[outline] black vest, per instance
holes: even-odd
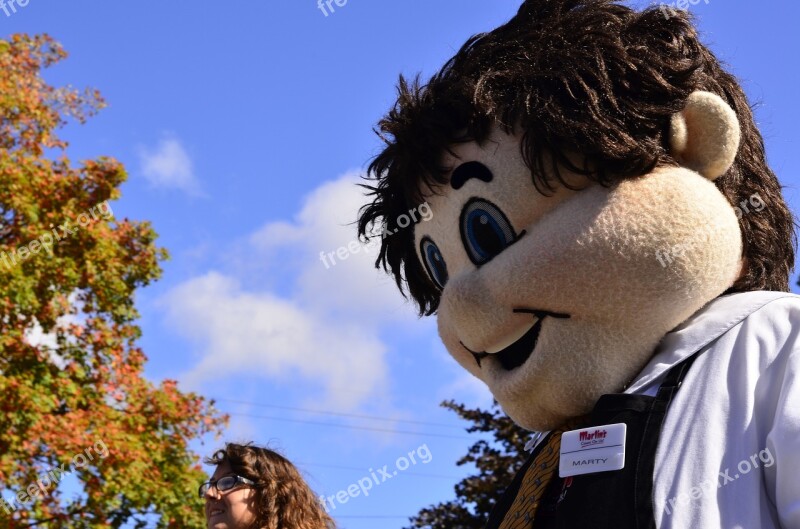
[[[624,469],[561,478],[555,476],[546,490],[530,529],[572,529],[584,527],[594,529],[655,529],[653,502],[653,480],[656,451],[664,419],[673,398],[696,357],[697,353],[670,369],[655,397],[643,395],[609,394],[601,396],[590,415],[586,427],[623,423],[627,424],[625,464]],[[540,449],[546,446],[546,438],[537,447],[517,474],[509,487],[491,512],[485,529],[497,529],[517,496],[524,475]]]

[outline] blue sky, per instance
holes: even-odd
[[[486,391],[450,359],[438,341],[433,319],[419,320],[387,279],[371,269],[372,254],[360,252],[326,269],[318,253],[331,252],[355,239],[351,223],[362,200],[353,182],[381,145],[371,129],[392,103],[398,73],[431,75],[472,34],[495,27],[513,15],[520,0],[350,1],[326,17],[312,0],[168,3],[33,0],[8,18],[0,11],[2,34],[47,32],[64,45],[71,57],[46,74],[51,83],[96,87],[110,105],[86,125],[66,128],[72,160],[108,155],[123,161],[130,173],[121,199],[112,205],[116,217],[151,221],[172,258],[164,264],[163,279],[137,294],[150,379],[177,378],[183,386],[219,400],[219,407],[233,416],[225,440],[252,440],[279,448],[303,469],[317,493],[332,495],[387,464],[391,472],[398,458],[426,445],[431,461],[421,462],[333,511],[342,528],[401,528],[420,508],[453,497],[453,484],[469,470],[454,465],[473,440],[454,417],[437,406],[445,397],[484,407],[492,401]],[[689,7],[698,17],[707,43],[741,80],[754,104],[772,167],[781,178],[794,211],[798,212],[798,106],[794,100],[798,83],[796,23],[800,10],[795,3],[702,1]],[[210,439],[196,450],[205,456],[224,441]]]

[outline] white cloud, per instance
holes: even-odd
[[[280,277],[281,293],[247,286],[253,280],[250,272],[224,273],[213,271],[187,281],[171,290],[163,299],[168,322],[197,344],[201,359],[183,377],[184,382],[194,387],[205,381],[242,374],[256,375],[272,381],[308,382],[309,386],[322,388],[331,407],[353,409],[362,404],[384,401],[389,387],[386,347],[378,334],[393,325],[417,329],[414,310],[404,302],[391,279],[374,269],[375,253],[357,252],[327,268],[319,258],[320,252],[334,252],[356,240],[354,221],[365,199],[356,174],[350,173],[335,181],[325,183],[309,194],[294,219],[267,223],[226,254],[229,262],[257,263],[258,267]],[[288,271],[276,265],[290,262]]]
[[[333,325],[305,311],[295,301],[282,299],[269,293],[245,292],[237,280],[215,272],[185,282],[171,291],[165,298],[168,320],[183,334],[202,346],[203,358],[183,379],[191,387],[197,387],[202,381],[218,377],[230,377],[240,374],[259,374],[272,379],[302,379],[319,383],[328,390],[329,398],[343,408],[353,407],[361,394],[340,392],[336,388],[356,387],[367,395],[385,380],[384,347],[377,339],[356,326]]]
[[[200,195],[200,187],[194,173],[192,160],[178,139],[171,137],[166,137],[161,140],[156,148],[151,150],[142,146],[139,150],[139,155],[142,173],[154,187],[177,189],[193,195]]]
[[[377,254],[377,246],[367,248],[357,240],[355,222],[359,208],[366,202],[363,188],[358,187],[358,172],[349,172],[337,180],[324,183],[308,195],[293,222],[269,222],[250,237],[252,248],[266,267],[272,262],[284,260],[290,254],[297,265],[297,299],[314,311],[327,313],[363,323],[405,325],[415,322],[415,309],[403,300],[391,278],[381,270],[376,270],[374,264]],[[341,248],[346,250],[344,259],[340,259],[335,253]],[[356,253],[349,250],[350,245],[358,246]]]
[[[59,348],[57,339],[57,332],[68,329],[70,325],[79,324],[84,324],[85,318],[82,314],[82,309],[83,305],[79,298],[78,291],[73,291],[68,297],[68,303],[72,308],[72,312],[57,318],[55,328],[50,332],[46,333],[37,319],[33,318],[30,326],[24,331],[24,339],[29,345],[39,348],[47,353],[51,362],[61,369],[66,366],[66,362],[63,356],[59,354]],[[75,343],[74,337],[67,335],[66,338],[67,343]]]

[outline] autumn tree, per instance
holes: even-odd
[[[442,406],[455,412],[463,419],[473,423],[466,430],[471,433],[479,432],[492,434],[490,439],[481,439],[471,446],[467,454],[458,461],[458,465],[474,464],[478,473],[464,479],[455,486],[455,499],[425,508],[410,520],[412,524],[408,529],[483,529],[493,507],[529,455],[524,449],[525,445],[531,438],[531,433],[515,425],[502,411],[496,402],[490,410],[470,409],[453,401],[444,401]]]
[[[204,474],[187,444],[208,432],[218,432],[226,420],[203,397],[179,391],[174,380],[155,385],[142,376],[146,356],[135,344],[140,335],[133,299],[134,291],[158,279],[166,252],[155,245],[156,234],[148,223],[113,217],[113,203],[126,176],[123,165],[109,157],[72,164],[67,157],[67,143],[56,134],[70,119],[82,123],[104,105],[98,92],[52,87],[43,80],[42,71],[67,56],[61,47],[48,36],[15,35],[0,42],[0,495],[0,528],[45,527],[70,528],[131,527],[203,527],[202,505],[195,491]]]

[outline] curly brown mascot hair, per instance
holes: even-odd
[[[523,132],[521,150],[537,190],[546,194],[563,183],[560,167],[582,174],[605,186],[650,172],[657,165],[678,165],[670,155],[667,133],[671,116],[684,108],[688,95],[697,90],[713,92],[728,102],[739,118],[742,140],[734,165],[714,183],[734,206],[758,193],[767,207],[757,215],[743,215],[740,221],[747,270],[728,292],[759,290],[788,290],[788,278],[793,266],[796,243],[794,220],[782,196],[780,185],[766,162],[764,144],[741,86],[701,41],[688,12],[651,7],[640,12],[610,0],[527,0],[508,23],[488,33],[474,35],[426,85],[400,77],[397,102],[377,126],[386,147],[369,165],[366,186],[372,199],[359,213],[358,234],[368,242],[376,226],[384,226],[395,235],[383,239],[375,265],[394,275],[397,286],[417,303],[421,315],[435,313],[441,293],[428,277],[416,256],[413,230],[397,230],[396,219],[422,202],[422,194],[446,183],[449,168],[441,166],[442,155],[460,141],[484,143],[494,125],[509,133]],[[584,159],[577,162],[566,153],[580,153]]]
[[[272,450],[248,444],[226,443],[225,448],[217,451],[210,457],[205,459],[205,463],[211,465],[219,465],[227,462],[235,473],[256,482],[255,493],[255,509],[256,519],[252,529],[335,529],[335,523],[325,511],[315,495],[303,478],[298,470],[289,460]]]

